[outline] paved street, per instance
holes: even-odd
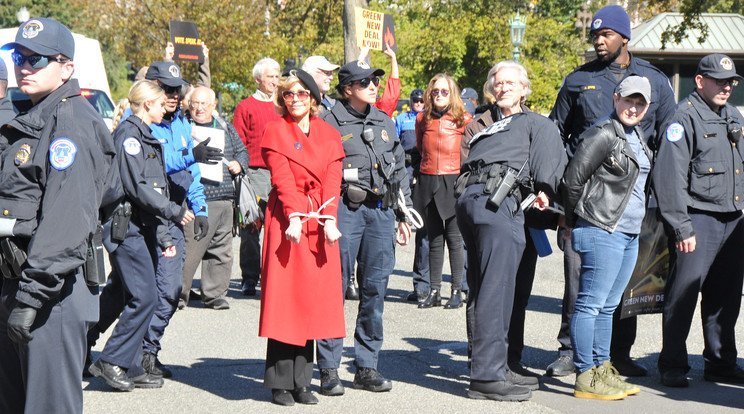
[[[639,317],[639,330],[633,355],[650,368],[650,376],[637,380],[643,392],[620,401],[592,401],[572,397],[574,376],[559,378],[541,377],[541,387],[528,402],[512,403],[466,399],[466,389],[469,383],[466,362],[465,310],[420,309],[404,299],[411,290],[412,246],[398,247],[396,269],[390,280],[384,316],[385,339],[378,370],[393,381],[393,391],[377,394],[352,389],[353,371],[353,331],[357,302],[346,302],[347,335],[340,375],[347,391],[343,397],[320,397],[318,406],[279,407],[270,403],[270,391],[262,387],[266,340],[257,336],[260,301],[258,297],[246,298],[240,292],[236,238],[233,277],[228,299],[231,308],[225,312],[206,309],[198,302],[176,313],[166,333],[160,359],[174,370],[174,375],[160,390],[137,389],[130,393],[114,392],[100,379],[83,380],[85,411],[89,413],[215,413],[304,411],[338,413],[429,412],[478,412],[531,413],[536,412],[585,413],[656,412],[699,413],[703,412],[728,413],[744,411],[744,386],[717,385],[703,381],[702,339],[699,314],[694,321],[688,343],[692,368],[690,388],[672,389],[660,385],[656,365],[661,342],[661,315]],[[539,374],[558,356],[556,336],[559,325],[563,286],[562,255],[553,244],[554,254],[538,261],[535,283],[527,313],[524,364]],[[738,350],[744,353],[744,317],[740,317],[737,327]],[[105,334],[94,349],[94,360],[105,342]],[[317,393],[319,383],[317,370],[312,386]],[[444,283],[443,292],[449,298],[449,283]],[[744,360],[740,356],[739,364],[744,367]],[[445,262],[445,274],[450,272]],[[553,242],[555,233],[548,235]]]

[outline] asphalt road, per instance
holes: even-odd
[[[650,375],[636,380],[643,391],[620,401],[600,401],[577,399],[572,396],[574,376],[556,378],[542,377],[540,389],[534,392],[531,400],[519,403],[472,400],[465,397],[469,381],[466,360],[465,310],[421,309],[404,299],[411,290],[412,246],[398,247],[396,269],[390,280],[384,315],[385,340],[378,367],[381,373],[393,381],[393,391],[379,394],[352,389],[353,371],[353,333],[357,302],[346,302],[347,335],[340,375],[347,393],[340,397],[319,396],[320,404],[313,406],[278,407],[270,402],[270,391],[262,386],[266,339],[257,337],[260,302],[258,297],[246,297],[241,295],[237,260],[234,265],[228,300],[231,306],[230,310],[217,311],[204,308],[198,301],[176,313],[166,332],[160,357],[161,361],[173,369],[174,375],[161,389],[137,389],[132,392],[114,392],[100,379],[83,380],[85,411],[89,413],[200,413],[285,412],[289,411],[347,413],[425,412],[429,413],[452,412],[555,413],[631,413],[654,412],[697,413],[706,412],[727,413],[744,412],[744,387],[710,383],[703,380],[702,337],[698,312],[687,343],[692,367],[690,387],[685,389],[666,388],[660,384],[656,365],[661,342],[661,315],[640,316],[638,334],[632,355],[650,368]],[[526,318],[524,365],[540,374],[557,356],[557,340],[563,288],[562,254],[553,246],[555,253],[538,261],[536,278]],[[740,317],[737,326],[738,349],[744,353],[744,318]],[[94,349],[94,359],[102,348],[106,338],[105,334]],[[449,278],[446,274],[443,293],[449,296]],[[319,385],[317,369],[312,386],[317,393]],[[554,233],[549,233],[551,243],[555,238]],[[237,238],[234,245],[237,258]],[[450,270],[445,261],[445,273]],[[741,356],[738,365],[744,366]]]

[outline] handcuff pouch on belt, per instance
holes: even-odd
[[[22,271],[26,263],[27,256],[24,250],[20,248],[12,238],[7,237],[0,239],[0,271],[6,279],[21,279]]]
[[[385,180],[386,191],[381,201],[381,208],[391,208],[396,211],[399,209],[398,202],[399,204],[400,181],[397,177],[397,173],[394,173],[392,177],[388,180]]]
[[[344,196],[347,205],[350,209],[354,210],[360,207],[362,203],[364,203],[367,197],[367,191],[360,187],[354,184],[347,184],[344,192]]]
[[[83,266],[83,272],[87,286],[96,286],[106,284],[106,279],[104,259],[102,233],[103,229],[102,225],[98,225],[96,231],[87,244],[86,255],[86,260]]]
[[[111,240],[118,243],[125,241],[128,225],[132,216],[132,207],[129,201],[122,201],[113,213],[111,225]]]

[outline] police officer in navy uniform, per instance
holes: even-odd
[[[331,110],[322,113],[320,117],[341,133],[345,156],[343,163],[342,201],[338,208],[338,228],[344,236],[338,241],[341,255],[343,287],[345,291],[355,264],[359,266],[360,301],[355,333],[355,366],[354,387],[375,392],[390,391],[393,384],[376,370],[383,339],[382,316],[389,277],[395,266],[395,241],[402,245],[409,243],[410,226],[406,221],[404,208],[412,206],[403,150],[398,140],[393,122],[387,114],[374,107],[379,83],[384,70],[371,68],[365,62],[353,61],[340,68],[338,89],[341,97]],[[318,366],[321,372],[321,395],[342,395],[345,390],[338,377],[343,347],[343,337],[318,341]],[[396,217],[399,221],[396,237]]]
[[[114,140],[117,151],[117,163],[125,196],[123,203],[106,226],[105,238],[114,270],[108,283],[101,296],[102,307],[110,307],[109,298],[116,302],[118,297],[125,297],[125,302],[114,312],[121,312],[119,320],[98,359],[89,369],[92,375],[103,378],[112,388],[130,392],[134,387],[147,388],[163,387],[163,377],[149,374],[142,365],[142,342],[154,313],[157,302],[155,271],[159,256],[158,245],[163,256],[174,257],[177,249],[170,235],[165,219],[185,224],[195,217],[186,207],[169,200],[169,187],[165,172],[162,146],[150,131],[150,124],[160,122],[164,113],[165,93],[155,82],[145,80],[134,84],[129,93],[129,100],[133,114],[120,123],[114,132]],[[123,231],[117,235],[117,227]]]
[[[522,100],[530,91],[526,70],[520,65],[510,61],[501,63],[502,67],[494,74],[494,90],[498,112],[496,121],[476,134],[464,145],[467,156],[462,166],[456,189],[463,192],[456,203],[457,221],[468,251],[467,279],[470,290],[467,311],[469,336],[472,342],[470,387],[468,393],[469,398],[514,401],[526,400],[531,397],[531,390],[539,386],[537,378],[522,376],[508,369],[507,362],[508,333],[514,298],[517,271],[525,246],[524,216],[520,204],[523,197],[532,192],[539,195],[541,205],[557,197],[559,184],[567,159],[558,130],[548,119],[536,113],[523,111]],[[507,185],[507,173],[515,177],[514,185]]]
[[[409,95],[409,104],[411,110],[398,115],[395,119],[397,135],[406,155],[406,165],[409,176],[409,183],[412,191],[416,181],[421,160],[421,156],[416,147],[415,127],[417,114],[424,110],[424,93],[423,89],[415,88]],[[416,230],[413,270],[413,292],[406,297],[408,301],[422,302],[428,295],[430,289],[429,268],[429,245],[426,228],[422,227]]]
[[[566,78],[560,90],[550,116],[561,132],[569,157],[573,156],[582,133],[613,110],[613,94],[617,85],[627,76],[636,75],[649,79],[654,99],[640,125],[651,149],[655,151],[660,136],[676,107],[673,93],[667,77],[658,69],[646,61],[635,57],[629,52],[627,46],[631,36],[630,19],[622,6],[610,5],[602,8],[593,17],[590,34],[598,58],[578,68]],[[558,233],[559,245],[564,251],[564,270],[565,286],[562,310],[562,318],[558,336],[559,347],[559,358],[548,366],[546,374],[557,377],[574,373],[573,352],[569,334],[570,319],[573,312],[578,290],[580,262],[579,256],[565,239],[570,238],[570,232],[561,226]],[[620,307],[614,315],[611,354],[612,363],[621,374],[628,376],[641,376],[647,373],[646,368],[630,359],[630,350],[635,340],[637,319],[633,317],[620,319]],[[653,207],[655,201],[651,200],[648,205]]]
[[[83,271],[89,244],[98,225],[100,208],[108,185],[107,179],[114,153],[113,141],[103,120],[81,95],[78,80],[71,79],[74,69],[74,39],[68,28],[53,19],[33,18],[20,27],[13,42],[3,47],[13,49],[12,58],[20,90],[30,97],[30,105],[0,130],[0,146],[3,150],[0,166],[0,244],[3,248],[3,283],[0,313],[0,413],[82,413],[83,399],[80,374],[83,368],[87,329],[98,317],[98,280],[92,273]]]
[[[704,379],[708,381],[744,384],[744,372],[737,364],[735,325],[741,306],[742,280],[744,276],[744,255],[740,252],[744,241],[744,224],[741,211],[744,207],[744,153],[741,140],[744,119],[739,111],[727,102],[734,88],[741,80],[730,57],[722,54],[711,54],[700,60],[695,77],[695,90],[679,104],[660,146],[653,174],[656,192],[669,239],[670,274],[665,287],[663,318],[663,345],[658,362],[662,384],[674,387],[688,386],[686,374],[689,370],[686,342],[697,303],[698,292],[702,292],[701,315],[705,347],[703,354],[705,362]]]

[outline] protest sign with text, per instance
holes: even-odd
[[[357,46],[362,47],[368,47],[369,49],[382,51],[387,44],[394,52],[398,51],[395,35],[393,16],[366,9],[360,8],[356,8],[355,22],[356,26]]]

